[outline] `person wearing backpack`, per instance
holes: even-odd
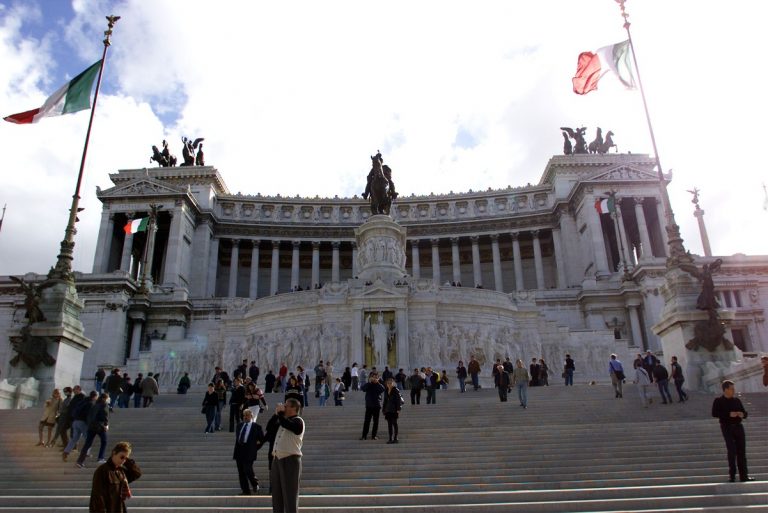
[[[398,419],[400,411],[404,402],[399,390],[395,385],[393,378],[388,378],[385,383],[386,390],[383,401],[383,408],[384,416],[388,424],[388,432],[389,438],[387,443],[392,444],[399,443],[398,435],[399,435]]]

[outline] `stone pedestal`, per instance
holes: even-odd
[[[56,361],[51,367],[41,363],[32,369],[21,360],[16,366],[10,366],[10,378],[24,378],[33,377],[39,381],[40,398],[48,398],[54,388],[62,389],[79,383],[81,377],[84,351],[90,348],[94,342],[84,336],[83,324],[80,320],[80,313],[84,307],[84,302],[78,298],[75,285],[64,282],[58,282],[53,286],[43,289],[39,306],[46,320],[30,325],[30,336],[35,337],[44,337],[48,340],[46,350]]]
[[[405,264],[406,260],[405,250],[406,244],[406,229],[398,224],[389,215],[373,215],[364,224],[355,229],[358,249],[357,259],[358,279],[372,282],[378,279],[390,286],[396,281],[406,278]]]
[[[708,320],[708,312],[696,309],[696,300],[701,289],[700,283],[682,270],[672,269],[667,274],[665,283],[660,289],[665,302],[661,320],[651,328],[661,339],[664,364],[668,367],[672,356],[677,356],[686,380],[686,389],[718,392],[720,387],[711,385],[719,382],[718,377],[723,377],[729,370],[732,363],[741,359],[741,352],[737,348],[727,349],[720,343],[713,352],[703,348],[694,350],[687,347],[690,341],[695,338],[695,329],[697,324]],[[733,312],[719,311],[720,322],[726,323],[734,317]]]

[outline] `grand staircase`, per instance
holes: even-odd
[[[307,424],[304,446],[301,511],[422,512],[715,512],[730,513],[768,511],[768,393],[741,396],[750,415],[746,423],[750,472],[758,482],[728,484],[725,450],[716,419],[710,417],[712,396],[694,393],[686,404],[661,405],[657,394],[651,407],[643,410],[634,386],[626,385],[623,399],[617,399],[608,385],[570,387],[556,386],[529,389],[529,407],[520,408],[513,392],[508,403],[500,403],[494,390],[439,391],[436,405],[411,406],[407,395],[400,422],[400,444],[386,445],[386,422],[381,418],[378,441],[359,441],[364,411],[362,393],[350,392],[344,406],[319,408],[313,397],[303,416]],[[235,465],[231,458],[234,436],[226,431],[204,436],[204,416],[200,414],[201,392],[184,396],[162,395],[152,408],[115,410],[110,423],[110,445],[125,439],[134,445],[134,456],[145,475],[131,486],[134,496],[127,505],[130,512],[220,512],[271,511],[265,448],[254,466],[264,488],[259,496],[240,496]],[[35,447],[40,409],[21,411],[0,411],[0,512],[86,512],[95,458],[83,470],[61,460],[59,449]],[[267,396],[271,405],[279,401],[278,395]]]

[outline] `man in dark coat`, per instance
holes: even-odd
[[[507,395],[511,385],[511,380],[510,375],[504,368],[502,364],[497,367],[497,373],[495,379],[495,383],[498,390],[499,397],[501,402],[507,402]]]
[[[233,458],[236,462],[242,495],[251,495],[251,487],[254,493],[258,493],[259,489],[258,479],[254,476],[253,464],[257,457],[258,451],[264,443],[265,439],[263,431],[261,427],[253,421],[253,414],[250,409],[245,409],[243,413],[243,421],[237,425],[236,432],[236,439],[233,454]]]
[[[540,382],[539,383],[540,366],[536,358],[533,358],[531,363],[529,367],[530,373],[530,386],[539,386]]]
[[[740,400],[735,395],[735,384],[731,381],[727,380],[722,382],[723,395],[714,400],[712,408],[712,416],[719,419],[721,432],[726,444],[729,469],[729,482],[735,482],[737,469],[739,474],[739,480],[743,482],[755,480],[748,473],[746,454],[746,439],[742,421],[747,418],[748,414]]]
[[[380,383],[378,374],[372,372],[369,378],[369,382],[362,385],[361,389],[365,394],[365,414],[363,430],[361,440],[366,440],[372,419],[373,423],[371,433],[371,440],[377,440],[377,436],[379,417],[382,405],[383,395],[385,391],[385,387]]]
[[[255,361],[251,361],[250,366],[248,370],[248,374],[251,379],[254,383],[257,383],[259,375],[260,375],[260,370]]]
[[[229,424],[229,432],[235,432],[235,424],[241,422],[240,413],[242,404],[246,402],[245,397],[245,389],[240,378],[236,378],[233,383],[233,389],[231,394],[229,403],[230,407]]]

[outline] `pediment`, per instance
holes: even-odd
[[[588,179],[591,181],[609,181],[613,182],[618,181],[658,181],[658,176],[652,171],[638,168],[628,165],[619,165],[606,170],[601,170]]]
[[[185,190],[167,185],[155,180],[145,178],[131,182],[127,184],[115,187],[102,191],[97,191],[97,197],[117,197],[173,195],[183,194]]]

